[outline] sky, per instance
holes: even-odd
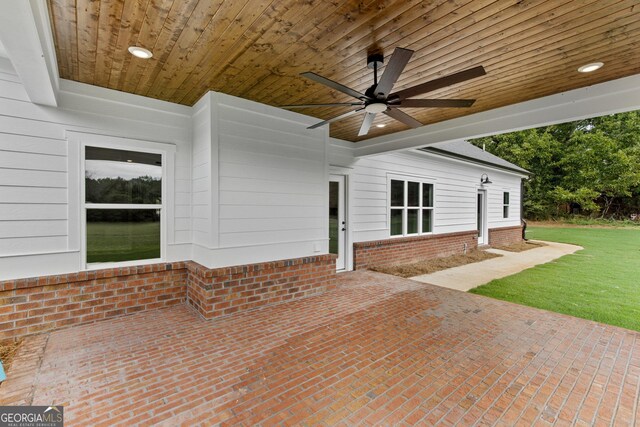
[[[110,178],[116,178],[120,177],[127,180],[143,176],[148,176],[160,180],[162,176],[162,167],[160,166],[136,163],[128,163],[116,161],[98,160],[86,160],[85,167],[85,174],[93,179]]]

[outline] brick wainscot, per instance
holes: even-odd
[[[432,258],[464,253],[465,250],[472,250],[477,248],[477,232],[473,230],[464,232],[393,238],[382,240],[354,243],[354,269],[363,269],[375,266],[383,266],[397,264],[406,264]]]
[[[489,244],[493,246],[500,245],[510,245],[522,242],[522,226],[517,226],[505,227],[489,229]]]
[[[142,311],[165,307],[186,302],[192,306],[204,317],[208,319],[269,304],[296,299],[324,292],[335,287],[335,255],[322,255],[317,256],[214,269],[208,269],[192,261],[86,271],[70,274],[11,280],[0,282],[0,341],[11,339],[79,324],[89,323]]]
[[[195,263],[188,263],[188,275],[187,302],[205,318],[210,319],[266,305],[302,298],[321,293],[335,288],[336,269],[335,265],[336,255],[321,255],[294,259],[214,269],[207,269]]]

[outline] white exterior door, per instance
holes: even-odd
[[[483,245],[488,244],[487,215],[486,190],[478,190],[477,197],[477,219],[478,241],[478,245]]]
[[[346,229],[345,204],[345,177],[342,175],[331,175],[329,185],[329,252],[337,255],[336,266],[336,270],[345,270],[346,239]]]

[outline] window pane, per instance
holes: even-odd
[[[509,216],[509,206],[504,206],[503,209],[503,218],[508,218]]]
[[[160,210],[152,209],[137,210],[131,209],[87,209],[87,263],[104,262],[112,262],[160,258]]]
[[[404,206],[404,181],[391,180],[391,206]]]
[[[503,204],[508,205],[509,203],[509,192],[504,192],[503,195]]]
[[[85,184],[86,202],[93,203],[161,204],[161,184],[162,172],[161,155],[157,154],[92,147],[87,146],[85,150]]]
[[[432,232],[432,226],[433,228],[432,219],[433,212],[434,211],[426,209],[422,211],[422,232],[425,233]]]
[[[407,234],[414,234],[418,233],[418,214],[419,210],[417,209],[409,209],[407,212]]]
[[[433,184],[429,184],[423,183],[423,207],[433,207]]]
[[[416,182],[408,182],[408,206],[414,207],[418,207],[419,205],[419,197],[420,183]]]
[[[403,209],[391,209],[390,216],[390,233],[392,236],[399,235],[403,234]]]
[[[339,182],[330,182],[329,197],[329,252],[333,254],[338,254],[339,238],[338,224],[339,218]]]

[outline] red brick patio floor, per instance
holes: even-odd
[[[67,425],[324,425],[640,425],[640,334],[614,327],[371,272],[340,274],[338,289],[323,295],[205,322],[186,306],[161,309],[50,333],[32,391],[34,404],[64,404]]]

